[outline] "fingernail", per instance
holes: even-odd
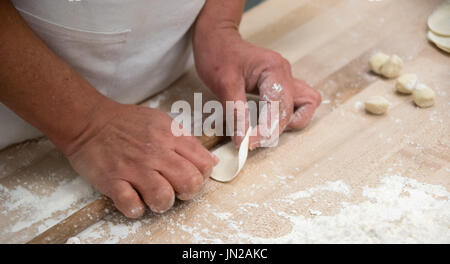
[[[158,214],[162,214],[169,210],[171,208],[168,208],[166,209],[161,210],[157,209],[151,209],[154,213]]]
[[[130,211],[130,215],[133,217],[138,217],[142,216],[142,215],[144,212],[145,208],[139,207],[135,207],[137,208],[132,208]]]

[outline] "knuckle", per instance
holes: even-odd
[[[286,66],[290,64],[289,63],[280,53],[275,52],[271,52],[269,56],[268,54],[269,64],[269,66],[275,68],[281,68]]]

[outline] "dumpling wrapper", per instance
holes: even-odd
[[[218,157],[220,161],[214,168],[211,174],[211,178],[217,181],[222,182],[228,182],[233,180],[239,173],[243,167],[246,161],[248,154],[249,139],[252,129],[250,126],[238,150],[237,151],[232,141],[220,147],[212,152]]]
[[[450,38],[450,1],[447,0],[446,3],[443,4],[439,7],[429,16],[428,21],[428,26],[430,30],[439,35],[445,36],[449,36]]]
[[[438,47],[442,50],[448,53],[450,53],[450,48],[446,48],[441,46],[437,44],[436,43],[437,47]]]
[[[447,50],[450,49],[450,37],[445,37],[439,36],[435,34],[431,31],[428,31],[428,32],[427,36],[430,41],[434,43],[439,47],[441,47],[447,49]]]

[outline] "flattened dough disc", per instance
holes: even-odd
[[[429,40],[440,46],[445,48],[450,49],[450,37],[443,37],[435,34],[431,31],[428,31],[428,32],[427,36]]]
[[[211,178],[218,181],[223,182],[228,182],[234,179],[238,174],[243,167],[246,161],[248,153],[249,139],[252,130],[250,126],[239,148],[239,151],[235,149],[233,142],[230,142],[223,146],[222,146],[212,152],[221,160],[214,168],[211,174]]]
[[[450,53],[450,48],[446,48],[441,46],[437,44],[438,47],[442,50],[448,52],[446,53]]]
[[[439,7],[429,16],[428,21],[428,27],[435,33],[439,35],[446,36],[450,36],[450,1],[447,1]]]

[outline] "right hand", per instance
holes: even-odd
[[[145,212],[146,204],[153,212],[160,213],[165,212],[173,206],[176,197],[182,200],[190,199],[199,192],[218,160],[215,156],[202,146],[194,136],[174,136],[171,131],[172,119],[164,112],[154,109],[132,105],[122,105],[115,102],[100,118],[95,118],[91,121],[89,126],[70,148],[70,150],[64,151],[74,169],[84,178],[103,194],[111,198],[118,210],[128,217],[135,218],[142,216]]]

